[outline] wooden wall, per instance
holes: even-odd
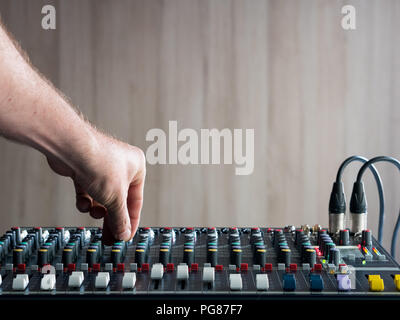
[[[177,120],[179,128],[244,128],[255,128],[255,167],[252,176],[235,176],[235,165],[149,165],[141,225],[264,225],[273,226],[311,224],[328,225],[327,209],[330,189],[340,162],[350,155],[359,154],[368,157],[385,154],[400,157],[400,89],[400,4],[397,0],[354,1],[307,0],[303,1],[221,0],[117,0],[78,0],[58,1],[0,0],[0,11],[3,21],[28,53],[33,64],[70,98],[94,124],[113,135],[146,150],[150,143],[145,141],[146,132],[152,128],[168,129],[168,120]],[[35,151],[0,139],[0,182],[1,232],[13,225],[87,225],[97,223],[74,209],[74,191],[71,182],[52,173],[43,157]],[[399,204],[399,178],[389,165],[380,165],[387,196],[385,245],[389,243]],[[346,4],[355,5],[357,12],[357,30],[346,31],[341,28],[341,7]],[[57,11],[57,30],[41,30],[41,7],[46,4],[53,4]],[[376,188],[371,178],[366,176],[370,213],[369,225],[375,231],[378,217]],[[357,164],[346,172],[346,189],[350,192]]]

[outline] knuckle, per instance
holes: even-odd
[[[133,149],[140,164],[140,167],[145,167],[146,159],[145,153],[144,152],[141,148],[135,147],[133,147]]]

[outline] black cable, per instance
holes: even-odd
[[[374,158],[363,164],[363,165],[360,169],[357,176],[357,183],[360,183],[363,175],[365,171],[368,167],[374,163],[383,161],[385,162],[389,162],[393,164],[400,170],[400,162],[396,159],[392,157],[384,156],[379,156]],[[400,227],[400,212],[393,232],[391,246],[391,254],[393,258],[395,258],[396,246],[396,242],[398,231]]]
[[[380,206],[379,207],[379,214],[378,237],[378,241],[381,245],[383,233],[384,217],[384,209],[385,211],[384,202],[384,193],[382,181],[380,176],[375,166],[371,164],[366,167],[369,167],[374,176],[378,190]],[[352,156],[343,161],[343,162],[339,168],[337,173],[336,182],[341,183],[342,176],[345,168],[353,161],[359,161],[365,164],[370,160],[361,156]]]

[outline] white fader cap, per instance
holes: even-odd
[[[150,276],[152,280],[158,280],[162,279],[164,271],[164,267],[163,264],[159,263],[155,263],[157,264],[153,264],[151,271],[151,275]]]
[[[29,278],[28,274],[18,274],[17,273],[16,278],[13,279],[12,285],[12,289],[20,291],[25,290],[29,283]]]
[[[230,274],[229,277],[230,285],[230,289],[234,291],[241,290],[242,290],[242,281],[241,274]]]
[[[95,280],[95,288],[99,289],[103,289],[107,288],[108,285],[110,281],[110,276],[109,272],[98,272],[98,273]]]
[[[132,289],[135,287],[136,277],[136,273],[134,272],[126,272],[123,277],[122,284],[123,289]]]
[[[188,266],[186,265],[178,265],[177,268],[177,280],[183,280],[183,281],[188,279],[189,277]]]
[[[202,281],[208,283],[213,283],[214,281],[215,276],[215,272],[214,267],[204,267],[203,270],[203,276]]]
[[[78,288],[81,286],[84,280],[84,275],[82,271],[74,271],[70,276],[68,281],[68,285],[69,287]]]
[[[268,290],[269,286],[269,281],[268,276],[269,275],[260,273],[256,275],[256,286],[257,290]]]
[[[56,278],[55,274],[44,274],[42,280],[41,278],[40,289],[43,290],[54,290],[56,282]]]

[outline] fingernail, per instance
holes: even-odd
[[[119,240],[124,240],[126,241],[130,239],[131,234],[130,230],[125,230],[125,231],[119,234],[117,238]]]

